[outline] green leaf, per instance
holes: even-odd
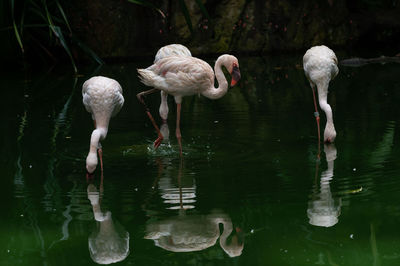
[[[51,30],[49,34],[51,39],[51,32],[54,32],[55,34],[54,25],[54,24],[51,17],[50,12],[49,12],[47,7],[46,0],[42,0],[45,10],[47,19],[47,21],[49,24],[50,30]]]
[[[58,8],[59,9],[62,16],[66,24],[68,29],[70,32],[71,34],[72,32],[71,28],[70,26],[66,15],[63,9],[58,0],[55,0],[56,3]]]
[[[201,11],[205,17],[209,20],[211,20],[211,19],[208,13],[201,0],[196,0],[196,2]]]
[[[103,65],[104,63],[104,61],[91,49],[80,41],[76,36],[72,35],[72,39],[78,46],[95,60],[98,64]]]
[[[189,12],[185,3],[184,0],[179,0],[179,1],[183,15],[184,15],[186,22],[191,33],[193,34],[193,28]]]
[[[15,21],[14,10],[14,0],[11,0],[11,8],[13,24],[14,32],[18,43],[21,49],[22,53],[24,53],[24,49],[21,37],[18,31],[18,29]]]
[[[61,30],[60,27],[56,26],[53,26],[52,29],[54,32],[56,36],[60,41],[61,45],[62,45],[66,52],[69,56],[73,67],[75,72],[76,74],[77,72],[77,68],[73,58],[72,53],[71,53],[69,48],[65,40]]]
[[[140,5],[151,8],[159,12],[163,18],[165,18],[165,14],[158,8],[153,4],[152,3],[145,0],[127,0],[127,1],[135,4]]]
[[[13,21],[13,25],[15,34],[16,37],[20,47],[22,51],[23,54],[24,52],[24,48],[22,42],[22,41],[18,32],[17,25],[16,27],[15,21]]]

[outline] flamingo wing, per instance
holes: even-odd
[[[164,77],[165,81],[168,85],[169,89],[168,93],[173,94],[188,95],[198,93],[203,90],[207,89],[214,84],[214,73],[210,65],[202,60],[192,57],[172,56],[163,59],[159,61],[157,70],[159,75]]]

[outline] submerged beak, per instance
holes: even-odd
[[[240,80],[241,76],[240,71],[238,67],[238,66],[235,65],[232,70],[231,75],[232,77],[231,81],[231,85],[232,87],[236,85],[236,83]]]
[[[86,178],[87,182],[89,182],[93,181],[94,177],[94,172],[92,173],[88,173],[90,172],[86,171]]]

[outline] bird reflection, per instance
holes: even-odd
[[[177,216],[168,219],[152,222],[147,225],[145,239],[152,239],[157,246],[169,251],[176,252],[185,252],[200,251],[215,245],[218,239],[221,247],[230,257],[240,256],[244,246],[241,229],[236,230],[237,234],[231,237],[230,241],[227,240],[233,231],[232,221],[229,216],[220,212],[207,215],[190,215],[183,213]],[[219,225],[223,224],[223,231],[221,235]]]
[[[325,144],[324,147],[328,169],[321,173],[320,189],[318,194],[318,190],[317,179],[311,197],[311,199],[308,204],[307,214],[309,219],[309,223],[312,225],[324,227],[330,227],[338,223],[338,218],[340,214],[341,204],[341,198],[335,199],[332,195],[330,187],[330,183],[333,177],[334,173],[334,160],[336,159],[337,153],[336,147],[332,144]],[[316,168],[316,172],[318,172],[318,168]]]
[[[234,230],[232,222],[229,216],[221,211],[215,211],[207,215],[194,215],[190,213],[195,206],[191,204],[195,202],[196,194],[194,180],[190,182],[183,182],[182,169],[184,160],[180,160],[178,176],[178,187],[174,187],[168,178],[164,177],[159,179],[159,191],[165,203],[176,204],[172,207],[167,207],[167,209],[172,209],[179,210],[177,215],[163,219],[151,219],[146,226],[146,232],[144,238],[153,240],[155,245],[169,251],[176,252],[190,252],[203,250],[215,245],[219,237],[219,243],[224,252],[231,257],[240,256],[244,247],[243,234],[240,228]],[[223,227],[222,235],[220,231],[220,223]],[[192,182],[192,186],[188,186]]]
[[[170,135],[169,128],[167,122],[163,122],[160,127],[160,131],[163,136],[163,141],[161,142],[165,143],[169,143],[169,133]]]
[[[129,233],[117,222],[112,220],[112,213],[109,211],[103,212],[101,208],[101,199],[103,192],[103,176],[101,176],[100,191],[98,191],[96,186],[92,183],[88,183],[87,192],[88,198],[92,206],[94,218],[96,221],[96,227],[88,239],[89,249],[90,255],[93,261],[99,264],[109,264],[122,261],[129,255]]]

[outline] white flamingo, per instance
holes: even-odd
[[[333,196],[331,191],[330,184],[332,181],[334,174],[334,162],[337,156],[337,152],[336,147],[332,144],[324,144],[324,150],[326,157],[327,169],[321,173],[320,186],[315,184],[312,195],[310,197],[311,199],[308,203],[307,215],[309,219],[309,223],[312,225],[324,227],[330,227],[338,223],[341,210],[341,199]],[[316,174],[318,171],[318,163],[316,169]]]
[[[147,113],[158,133],[158,137],[154,143],[156,149],[160,144],[163,138],[143,99],[143,96],[161,90],[174,96],[177,107],[176,134],[180,149],[180,153],[182,156],[182,151],[180,125],[180,117],[182,97],[197,94],[201,94],[210,99],[218,99],[225,95],[228,89],[228,83],[222,71],[222,66],[224,66],[232,76],[231,86],[234,86],[240,78],[239,64],[237,58],[231,55],[224,54],[219,57],[214,65],[215,74],[210,65],[204,61],[195,57],[183,56],[171,56],[158,60],[156,63],[145,69],[138,69],[139,76],[143,84],[156,88],[142,92],[137,95],[138,99],[144,104]],[[214,87],[214,78],[218,80],[219,88]]]
[[[147,224],[145,239],[150,239],[154,241],[155,245],[169,251],[176,252],[191,252],[203,250],[215,245],[219,237],[219,243],[224,252],[231,257],[236,257],[241,255],[244,247],[244,233],[237,227],[235,233],[230,216],[220,213],[205,215],[191,215],[177,216],[158,221],[153,221]],[[223,224],[223,233],[220,232],[220,224]],[[230,236],[230,241],[227,240]]]
[[[123,106],[124,100],[122,93],[122,89],[120,85],[116,80],[100,76],[95,76],[84,82],[82,89],[83,103],[87,111],[92,114],[92,120],[93,118],[95,128],[91,134],[90,147],[88,155],[86,159],[86,168],[88,173],[90,174],[94,172],[98,164],[97,151],[99,152],[101,166],[101,170],[103,171],[102,152],[100,141],[101,140],[105,139],[108,131],[109,121],[111,117],[116,115]]]
[[[320,143],[320,137],[319,114],[317,109],[315,93],[315,86],[317,87],[320,107],[326,114],[327,121],[324,133],[324,142],[329,143],[333,142],[336,137],[336,132],[334,126],[331,106],[327,103],[327,99],[329,83],[339,72],[337,65],[338,61],[334,52],[329,48],[323,45],[319,46],[315,46],[307,50],[303,58],[303,67],[307,78],[313,91],[315,114],[318,130],[318,138]]]
[[[169,56],[192,56],[190,50],[186,47],[180,44],[171,44],[169,45],[163,46],[163,47],[159,49],[155,57],[154,63],[157,63],[159,60]],[[159,113],[163,121],[164,125],[167,121],[168,114],[169,110],[167,100],[168,95],[165,91],[161,90],[160,92],[161,96],[161,102],[159,110]]]
[[[96,222],[96,227],[88,239],[88,244],[90,256],[95,263],[102,264],[109,264],[123,261],[129,254],[129,243],[130,239],[129,232],[124,229],[121,225],[116,226],[116,222],[113,220],[111,211],[103,212],[101,208],[101,198],[103,194],[103,177],[100,186],[99,192],[94,184],[90,183],[87,188],[87,195],[92,207],[94,218]]]

